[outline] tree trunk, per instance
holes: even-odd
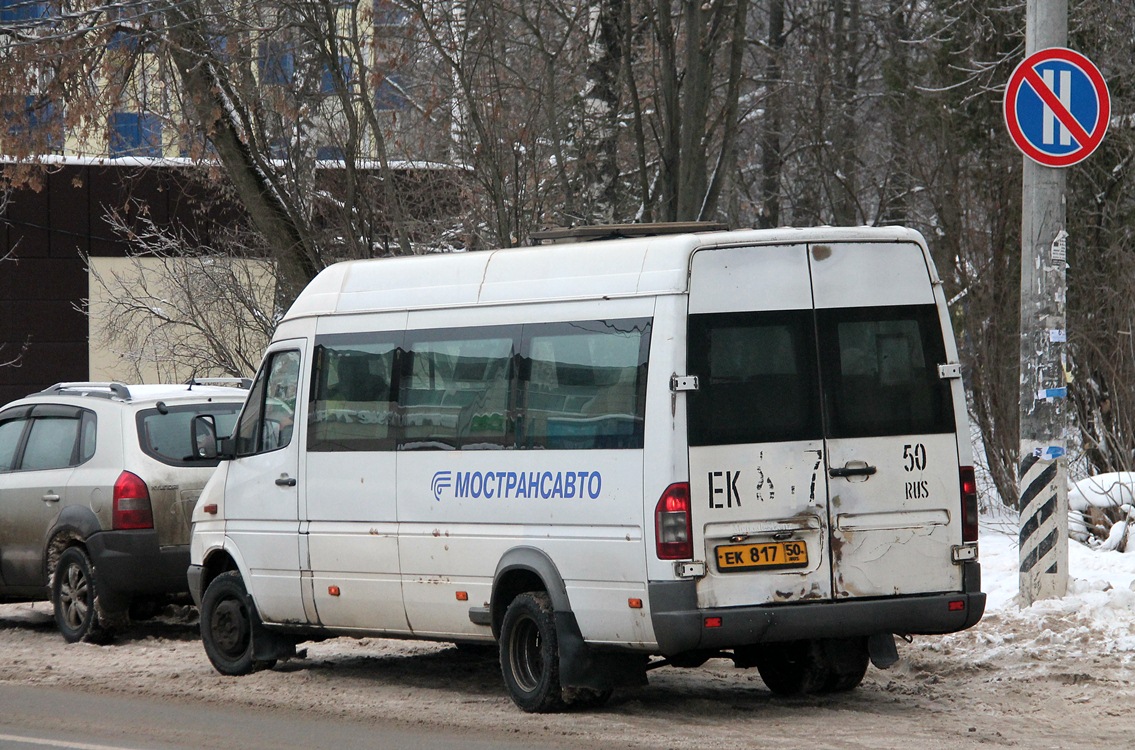
[[[619,165],[617,159],[620,105],[619,74],[623,64],[623,47],[624,33],[621,27],[625,12],[626,0],[599,0],[590,10],[587,79],[583,96],[584,136],[581,146],[581,177],[586,205],[582,207],[586,218],[595,223],[608,224],[615,221],[618,192]]]
[[[765,66],[765,116],[759,140],[761,158],[760,201],[758,208],[758,223],[761,228],[772,228],[780,225],[780,198],[783,161],[781,139],[784,117],[784,107],[782,57],[785,44],[784,22],[785,0],[770,0],[769,9],[768,51]]]
[[[204,128],[242,204],[254,225],[263,235],[267,246],[278,252],[278,278],[281,300],[291,300],[321,269],[319,253],[302,222],[296,220],[297,210],[273,182],[267,158],[253,148],[246,137],[248,116],[223,75],[223,68],[215,58],[204,29],[200,7],[169,4],[164,11],[168,17],[169,53],[179,73],[188,102]]]

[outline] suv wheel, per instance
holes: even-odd
[[[94,572],[86,552],[81,547],[69,547],[60,556],[53,575],[51,594],[56,624],[67,642],[72,643],[80,641],[95,643],[107,643],[111,638],[113,633],[100,622],[96,606],[97,590]]]

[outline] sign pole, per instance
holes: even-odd
[[[1023,159],[1022,211],[1020,395],[1020,463],[1018,476],[1020,535],[1020,601],[1025,607],[1037,600],[1065,596],[1068,580],[1068,512],[1066,435],[1068,430],[1066,324],[1066,176],[1063,169],[1043,166],[1027,156]],[[1027,0],[1026,54],[1067,45],[1067,0]],[[1060,133],[1060,124],[1053,122],[1053,133]]]

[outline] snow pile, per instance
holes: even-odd
[[[1073,484],[1068,490],[1069,510],[1069,533],[1072,538],[1104,550],[1126,550],[1128,543],[1129,529],[1135,534],[1135,472],[1111,472],[1085,478]]]
[[[988,595],[985,618],[971,630],[939,638],[920,638],[915,641],[917,648],[948,652],[952,659],[963,659],[976,666],[1008,667],[1010,679],[1028,679],[1040,673],[1067,672],[1071,664],[1090,673],[1092,663],[1104,658],[1114,665],[1135,666],[1135,554],[1092,548],[1074,540],[1069,541],[1069,583],[1067,595],[1061,599],[1041,600],[1026,608],[1019,607],[1019,557],[1016,533],[1003,527],[982,527],[980,541],[983,589]]]

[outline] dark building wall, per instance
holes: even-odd
[[[40,175],[41,189],[21,188],[12,191],[0,216],[0,258],[9,253],[13,258],[0,264],[0,364],[20,355],[18,367],[0,367],[0,405],[60,381],[87,380],[90,367],[88,347],[89,325],[81,306],[89,293],[85,257],[124,257],[129,246],[114,234],[106,219],[115,209],[135,217],[143,204],[154,224],[185,227],[204,241],[210,241],[210,228],[229,226],[244,219],[240,209],[225,201],[212,185],[190,179],[190,169],[176,165],[144,166],[101,163],[66,163],[52,166]],[[397,173],[401,195],[416,218],[432,220],[459,215],[459,201],[455,171],[410,169]],[[332,189],[339,179],[332,168],[318,176]],[[0,180],[17,167],[0,163]]]
[[[20,355],[18,366],[0,367],[0,405],[59,381],[88,379],[88,321],[80,306],[88,296],[88,276],[83,255],[118,257],[125,255],[126,244],[115,236],[106,220],[113,206],[123,210],[135,201],[148,205],[150,216],[160,225],[174,217],[192,224],[195,220],[178,184],[176,167],[146,167],[78,164],[52,166],[37,190],[28,187],[12,190],[0,219],[0,255],[12,255],[0,268],[0,363]]]

